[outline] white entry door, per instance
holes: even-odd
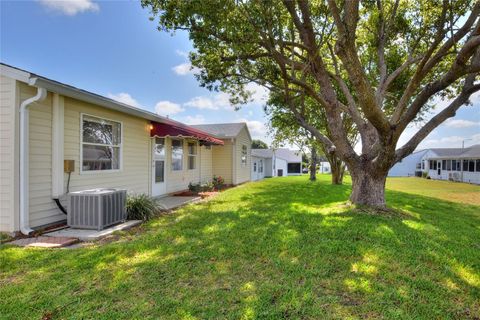
[[[166,159],[165,152],[165,139],[155,137],[152,142],[152,158],[153,162],[152,167],[152,196],[158,196],[162,195],[166,193],[165,172],[166,165],[165,160]]]

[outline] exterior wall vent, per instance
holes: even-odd
[[[108,189],[94,189],[68,193],[68,209],[67,222],[69,226],[73,228],[94,229],[101,230],[109,226],[125,221],[126,217],[126,190]]]

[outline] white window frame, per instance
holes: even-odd
[[[194,141],[188,141],[187,144],[187,170],[196,170],[197,168],[197,162],[198,148],[198,144]],[[190,157],[194,157],[194,168],[190,168]],[[193,144],[195,153],[190,153],[190,144]]]
[[[173,172],[180,172],[184,170],[184,157],[185,159],[184,141],[185,140],[181,139],[172,138],[170,142],[171,155],[170,156],[170,163],[171,161],[170,170]],[[180,141],[181,143],[182,156],[181,163],[181,168],[179,169],[174,169],[173,164],[174,166],[173,157],[174,153],[173,152],[173,141]]]
[[[123,172],[123,147],[124,135],[123,122],[118,120],[111,119],[101,116],[84,113],[80,113],[80,148],[79,146],[80,154],[79,156],[80,160],[79,166],[80,170],[80,174],[86,174],[111,173]],[[87,117],[96,118],[101,120],[105,120],[118,123],[120,124],[120,145],[109,145],[93,143],[85,142],[83,140],[83,122],[85,116]],[[93,145],[119,147],[119,169],[97,170],[83,170],[83,144]]]

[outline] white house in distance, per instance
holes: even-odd
[[[302,157],[300,151],[295,151],[284,148],[278,149],[252,149],[252,171],[251,175],[253,180],[259,180],[265,177],[277,177],[293,175],[300,175],[302,172]]]
[[[222,128],[235,128],[234,133],[223,134],[212,130],[208,132],[111,99],[4,64],[0,65],[0,231],[12,233],[20,231],[24,234],[67,220],[61,209],[68,192],[102,188],[126,189],[130,193],[142,193],[152,196],[161,196],[188,189],[188,184],[210,181],[215,175],[224,177],[227,184],[237,184],[250,181],[251,165],[251,138],[245,123],[210,125]]]
[[[436,148],[423,150],[415,152],[398,163],[389,171],[389,176],[420,176],[424,173],[432,179],[456,181],[469,183],[480,184],[480,146],[479,144],[466,148]]]

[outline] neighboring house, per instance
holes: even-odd
[[[294,151],[283,148],[278,149],[252,149],[252,161],[257,161],[259,164],[261,159],[264,166],[260,175],[258,172],[258,163],[257,166],[257,180],[266,177],[284,176],[293,175],[298,175],[302,174],[302,157],[300,151]],[[252,181],[255,174],[255,165],[252,169]]]
[[[132,193],[143,193],[153,196],[160,196],[187,189],[190,182],[196,183],[211,180],[214,175],[223,175],[228,183],[236,184],[250,180],[250,151],[251,139],[245,124],[232,124],[239,129],[235,137],[219,139],[207,132],[131,106],[4,64],[0,64],[0,176],[0,231],[30,233],[32,229],[63,221],[66,217],[55,203],[55,199],[65,204],[66,192],[100,188],[120,188]],[[73,171],[65,174],[70,165]],[[237,168],[233,173],[229,168]]]
[[[223,177],[226,184],[231,184],[235,185],[246,182],[251,180],[250,168],[251,166],[251,146],[252,140],[246,123],[223,123],[221,124],[211,124],[193,125],[192,127],[201,130],[222,141],[223,146],[212,146],[212,159],[213,175]]]
[[[389,172],[388,176],[396,177],[415,176],[421,176],[421,169],[420,165],[423,157],[427,152],[427,150],[420,150],[413,153],[403,159],[392,167]]]
[[[389,172],[389,176],[406,176],[410,175],[421,176],[423,173],[432,179],[458,181],[470,183],[480,184],[480,145],[476,145],[466,148],[438,148],[428,149],[416,152],[402,160],[402,162],[396,164]]]
[[[269,149],[252,149],[251,153],[252,155],[251,160],[252,158],[251,176],[253,181],[260,180],[266,177],[271,177],[272,175],[273,150]]]
[[[329,162],[324,159],[321,159],[319,162],[319,173],[326,174],[330,174],[331,172],[331,166]]]

